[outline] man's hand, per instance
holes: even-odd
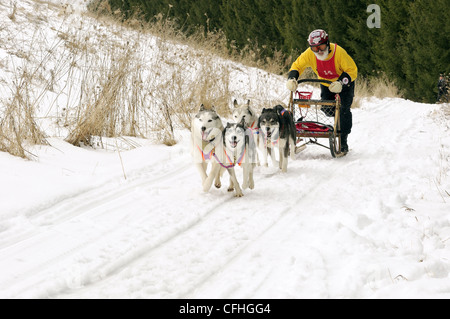
[[[291,91],[294,92],[297,88],[298,84],[296,79],[292,78],[290,78],[286,83],[286,88]]]
[[[340,93],[342,90],[342,82],[338,80],[339,81],[332,82],[329,86],[329,90],[334,93]]]

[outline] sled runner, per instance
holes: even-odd
[[[340,151],[341,147],[340,120],[340,99],[338,94],[335,95],[335,100],[319,100],[311,99],[312,92],[297,91],[291,93],[289,105],[289,109],[294,115],[296,130],[296,154],[305,149],[307,144],[315,144],[329,149],[333,157],[340,157],[346,154]],[[331,81],[319,79],[299,79],[298,83],[308,82],[331,83]],[[328,146],[318,142],[319,137],[328,139]]]

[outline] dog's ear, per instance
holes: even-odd
[[[238,106],[238,103],[236,99],[235,98],[233,104],[235,108]]]
[[[227,123],[226,128],[228,128],[232,127],[232,123],[228,122]]]
[[[250,106],[250,100],[248,98],[247,105]]]
[[[246,129],[245,119],[243,118],[242,118],[239,124],[241,126],[245,129]]]
[[[215,106],[213,105],[212,104],[210,110],[214,111],[215,113],[216,111]]]
[[[205,110],[205,107],[203,103],[202,103],[199,110],[201,111]]]

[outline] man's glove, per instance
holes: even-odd
[[[296,79],[294,78],[290,78],[286,83],[286,88],[291,91],[293,92],[296,91],[298,84]]]
[[[342,83],[339,79],[338,81],[332,82],[329,86],[329,90],[334,93],[340,93],[342,90]]]

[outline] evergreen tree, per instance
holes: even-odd
[[[380,4],[382,15],[382,24],[379,32],[379,36],[374,39],[373,44],[373,58],[378,70],[381,70],[400,87],[404,87],[405,75],[403,68],[405,61],[403,52],[407,49],[406,28],[409,22],[409,14],[408,9],[410,1],[406,0],[380,0]]]
[[[421,0],[410,4],[410,18],[407,33],[407,46],[404,51],[405,60],[404,67],[406,75],[405,88],[407,92],[407,96],[412,99],[427,102],[435,102],[436,98],[438,77],[440,72],[450,70],[450,50],[449,46],[450,38],[448,31],[450,13],[447,0],[435,0],[431,6],[429,1]]]
[[[432,102],[436,95],[437,78],[440,72],[450,72],[449,34],[450,30],[448,0],[415,0],[379,0],[375,2],[381,7],[381,28],[368,28],[367,19],[371,13],[366,11],[369,4],[356,0],[200,0],[194,2],[187,0],[108,0],[113,10],[120,9],[127,19],[137,12],[141,12],[147,21],[161,14],[166,18],[175,19],[184,32],[190,32],[191,28],[203,27],[205,31],[221,30],[234,47],[239,50],[250,48],[259,50],[259,58],[272,55],[275,50],[281,50],[295,58],[308,47],[307,38],[310,32],[315,29],[324,29],[329,33],[330,41],[342,46],[354,59],[362,76],[373,76],[383,72],[401,88],[410,99]]]
[[[347,23],[347,28],[342,37],[342,44],[355,61],[358,67],[358,71],[359,75],[367,76],[376,75],[379,70],[375,64],[373,47],[375,42],[380,40],[380,29],[376,28],[369,28],[367,25],[367,21],[369,14],[367,11],[367,4],[356,3],[359,1],[349,1],[353,3],[352,15],[347,15],[344,19]]]
[[[281,6],[283,9],[278,8],[276,16],[281,20],[275,24],[283,38],[282,46],[287,53],[295,52],[300,53],[305,50],[308,46],[307,40],[308,36],[312,30],[324,27],[324,23],[322,19],[320,19],[320,1],[316,0],[281,0]],[[283,12],[285,18],[281,18]]]

